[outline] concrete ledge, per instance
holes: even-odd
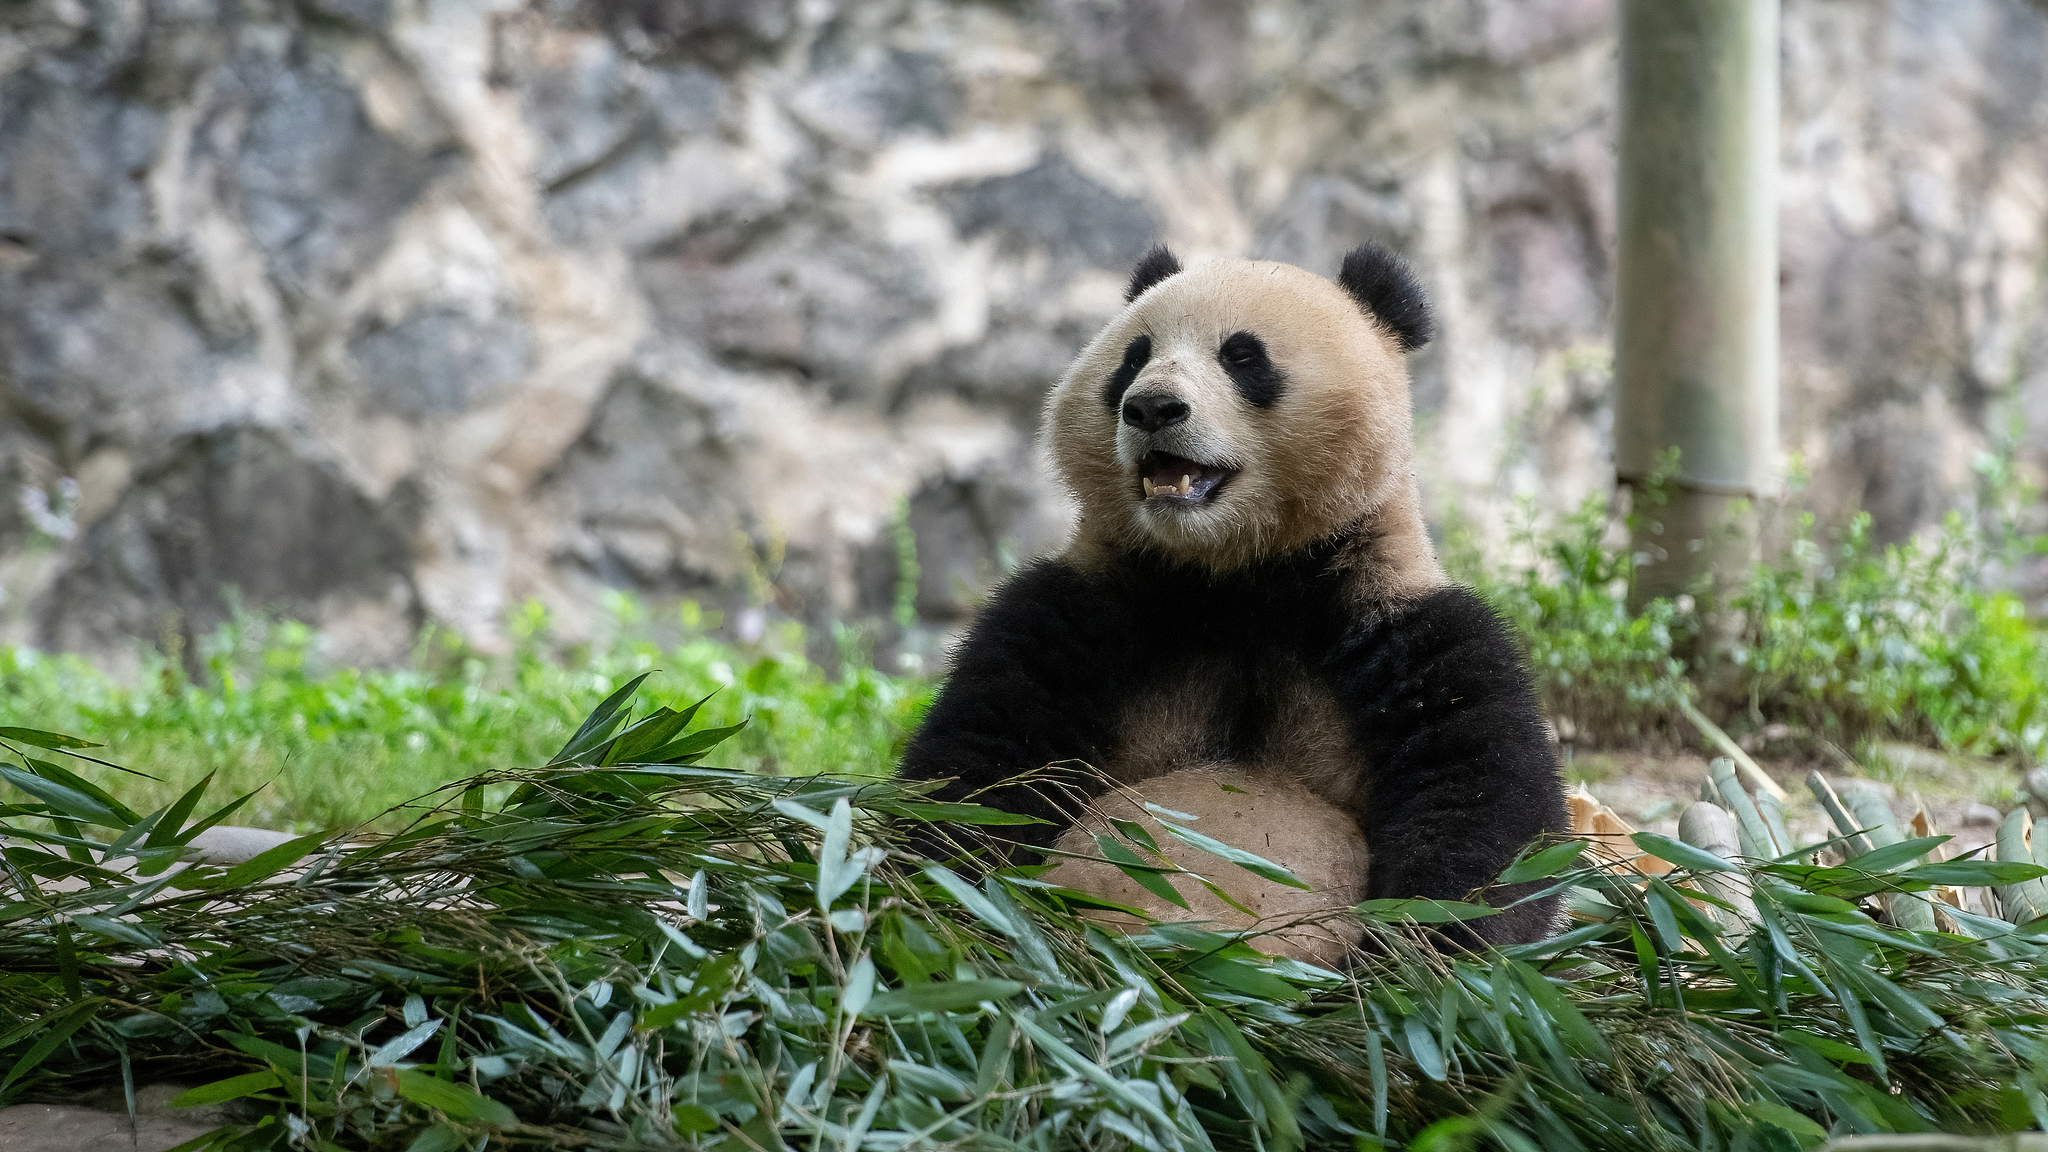
[[[141,1115],[131,1118],[126,1114],[65,1105],[27,1104],[0,1109],[0,1152],[162,1152],[215,1131],[219,1123],[159,1115]]]

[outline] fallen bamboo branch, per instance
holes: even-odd
[[[1702,713],[1685,697],[1681,696],[1678,701],[1679,710],[1720,751],[1734,761],[1739,768],[1749,776],[1756,787],[1768,792],[1782,803],[1788,799],[1786,792],[1744,751],[1716,724]]]

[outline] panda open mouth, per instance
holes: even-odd
[[[1139,460],[1138,473],[1141,494],[1148,503],[1185,506],[1202,503],[1212,499],[1235,474],[1237,470],[1203,464],[1166,453],[1148,452]]]

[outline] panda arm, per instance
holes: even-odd
[[[1039,847],[1049,846],[1068,822],[1045,784],[1008,783],[1020,774],[1065,760],[1100,765],[1109,747],[1117,710],[1131,680],[1119,672],[1133,660],[1133,635],[1128,616],[1108,590],[1057,560],[1040,562],[1013,577],[984,607],[953,656],[951,673],[906,750],[898,775],[909,780],[953,779],[932,795],[942,801],[968,800],[1052,822],[1003,829],[1011,838]],[[1091,796],[1102,789],[1087,777],[1068,774],[1068,784]],[[916,847],[935,848],[931,838],[918,836]]]
[[[1425,897],[1457,900],[1492,882],[1520,850],[1540,833],[1567,831],[1568,823],[1558,769],[1523,655],[1496,614],[1468,589],[1449,588],[1395,609],[1379,621],[1352,627],[1329,655],[1332,680],[1363,758],[1359,817],[1371,855],[1369,898]],[[1468,923],[1473,936],[1495,942],[1541,938],[1553,929],[1555,899]],[[1495,903],[1509,903],[1524,892],[1505,888],[1489,895]]]

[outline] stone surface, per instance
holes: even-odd
[[[1518,497],[1558,510],[1611,483],[1607,324],[1612,301],[1614,14],[1607,0],[1273,0],[875,0],[174,0],[17,0],[0,13],[0,639],[109,653],[206,632],[238,602],[319,622],[339,659],[397,659],[429,619],[493,646],[509,606],[539,596],[573,637],[608,587],[772,608],[812,622],[889,617],[906,583],[895,523],[917,536],[916,607],[930,625],[956,625],[1001,570],[1058,540],[1069,513],[1038,464],[1033,438],[1042,392],[1118,301],[1129,262],[1157,239],[1183,254],[1272,256],[1328,273],[1349,245],[1381,239],[1412,255],[1440,311],[1442,338],[1415,361],[1422,476],[1435,517],[1473,522],[1496,544]],[[2027,0],[1787,0],[1784,9],[1783,299],[1784,437],[1825,517],[1863,506],[1892,540],[1982,496],[1982,459],[2007,452],[2038,482],[2048,462],[2048,9]],[[2048,594],[2048,564],[2012,578]]]
[[[222,1107],[170,1108],[168,1102],[190,1085],[159,1083],[136,1088],[133,1117],[119,1087],[71,1104],[23,1104],[0,1108],[0,1152],[164,1152],[212,1132],[228,1119]]]

